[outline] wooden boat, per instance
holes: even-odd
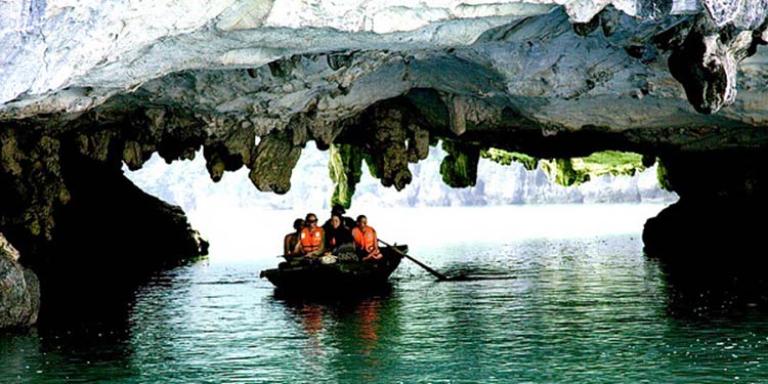
[[[261,271],[260,277],[266,278],[279,289],[284,291],[305,292],[309,294],[320,294],[337,291],[351,291],[369,288],[376,288],[385,285],[389,277],[399,265],[402,259],[401,253],[407,253],[408,249],[407,245],[393,245],[400,253],[388,247],[379,248],[384,258],[376,261],[337,261],[331,264],[323,264],[318,259],[310,262],[290,263],[284,262],[277,268],[269,269]]]

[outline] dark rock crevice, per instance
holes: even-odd
[[[707,114],[719,111],[723,106],[732,104],[736,98],[738,62],[756,53],[757,45],[766,43],[762,38],[762,30],[740,30],[730,25],[724,28],[717,28],[709,17],[699,15],[681,45],[673,51],[669,58],[669,66],[671,73],[683,86],[690,103],[699,112]]]
[[[680,200],[646,223],[643,236],[646,251],[649,255],[678,263],[694,263],[691,265],[720,264],[720,268],[748,268],[763,264],[765,228],[761,224],[768,213],[766,198],[768,191],[768,170],[765,166],[768,153],[764,149],[752,151],[726,151],[714,153],[666,153],[660,156],[664,166],[664,182],[680,195]],[[727,259],[727,263],[722,263],[723,258]]]
[[[42,289],[45,309],[54,305],[65,308],[84,304],[97,305],[103,301],[111,301],[110,295],[133,289],[137,283],[159,269],[174,266],[207,253],[207,244],[190,226],[183,211],[141,191],[122,174],[119,161],[98,162],[83,156],[77,151],[64,149],[61,158],[63,173],[72,200],[54,212],[56,225],[51,239],[25,263],[38,272],[43,282]]]
[[[3,198],[0,228],[20,251],[20,264],[36,273],[40,280],[40,294],[43,312],[60,308],[65,314],[80,306],[97,306],[113,300],[113,296],[129,293],[141,281],[153,272],[207,254],[207,244],[190,226],[183,211],[143,192],[122,175],[121,164],[126,147],[117,130],[104,129],[91,132],[67,133],[55,138],[39,134],[34,141],[36,131],[21,134],[14,130],[5,131],[6,138],[18,135],[23,139],[5,141],[2,176],[5,182],[0,187]],[[36,308],[33,316],[29,322],[37,318]],[[142,146],[132,140],[129,145]]]

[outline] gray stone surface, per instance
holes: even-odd
[[[409,77],[418,79],[418,84],[406,81],[393,82],[405,68],[390,68],[405,61],[418,62],[435,55],[430,51],[467,46],[461,53],[441,59],[468,66],[466,71],[499,71],[504,87],[464,87],[453,91],[495,93],[515,97],[536,96],[550,113],[546,120],[564,121],[563,116],[549,102],[577,97],[601,102],[603,94],[631,97],[636,89],[656,100],[679,101],[679,93],[663,66],[647,66],[653,55],[666,56],[664,49],[674,51],[678,42],[659,41],[659,34],[695,18],[719,31],[729,26],[750,32],[750,38],[719,42],[722,67],[728,74],[728,86],[712,111],[733,102],[736,66],[743,57],[728,57],[752,43],[751,32],[764,30],[767,0],[590,0],[466,1],[432,0],[415,3],[399,1],[350,2],[279,0],[156,1],[148,3],[91,0],[74,3],[55,1],[5,0],[0,9],[0,50],[6,55],[0,65],[0,119],[10,119],[52,113],[76,114],[96,107],[115,95],[142,88],[155,94],[160,87],[180,79],[168,75],[184,71],[195,80],[195,89],[183,93],[178,87],[166,97],[187,96],[222,113],[254,106],[256,116],[300,111],[310,102],[339,117],[371,103],[371,96],[356,99],[366,88],[364,83],[346,98],[336,98],[326,86],[349,88],[355,83],[384,78],[392,83],[379,98],[390,97],[415,86],[436,86],[435,81],[451,74],[439,71],[427,76],[409,71]],[[249,89],[248,79],[193,71],[257,68],[271,62],[288,63],[279,79],[256,78],[270,94],[289,99],[272,107],[244,96],[238,91]],[[563,25],[559,19],[545,16],[562,3],[567,22],[588,25],[577,29],[585,33],[601,25],[607,41],[577,41],[561,38]],[[320,65],[331,52],[353,56],[346,70],[321,70]],[[227,93],[242,96],[222,101],[220,92],[206,103],[200,97],[221,90],[207,82],[227,79]],[[641,47],[653,51],[664,44],[663,52],[640,52],[642,64],[624,55],[624,49]],[[544,20],[520,31],[513,27],[526,15]],[[665,37],[683,40],[692,27],[685,25]],[[559,73],[542,76],[542,66],[552,67],[557,61]],[[293,60],[294,55],[315,55],[319,60]],[[654,103],[625,103],[638,109]],[[585,55],[597,62],[584,62],[578,58]],[[533,108],[528,115],[538,117],[539,108]],[[489,46],[488,36],[498,43]],[[153,85],[146,82],[166,78]]]

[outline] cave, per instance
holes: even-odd
[[[336,160],[334,201],[348,206],[364,165],[385,186],[403,190],[412,180],[407,164],[423,160],[439,141],[448,153],[440,168],[443,182],[456,189],[476,184],[478,159],[492,149],[522,155],[531,160],[550,159],[567,184],[578,180],[567,160],[607,150],[639,153],[648,166],[658,161],[662,183],[680,196],[680,201],[647,222],[643,236],[647,255],[676,263],[753,264],[760,261],[761,220],[766,214],[765,191],[768,142],[766,99],[766,10],[726,15],[713,11],[710,2],[688,9],[671,9],[670,2],[638,2],[635,8],[576,1],[565,7],[543,1],[525,6],[493,9],[478,3],[434,21],[402,14],[372,22],[311,13],[293,19],[284,8],[247,9],[246,4],[188,14],[174,7],[175,24],[102,10],[105,22],[79,21],[78,7],[57,9],[22,8],[8,13],[8,22],[0,25],[0,47],[12,53],[0,67],[0,231],[19,252],[19,264],[39,275],[43,308],[85,303],[96,287],[119,286],[128,291],[153,271],[204,257],[208,243],[190,225],[183,211],[141,191],[123,175],[122,165],[136,171],[156,152],[167,162],[193,158],[201,149],[212,183],[245,166],[255,189],[281,194],[289,191],[292,171],[307,144],[332,153]],[[59,26],[70,40],[46,38],[47,30]],[[121,31],[108,21],[123,20]],[[368,12],[352,6],[355,15]]]

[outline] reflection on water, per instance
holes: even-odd
[[[316,373],[323,372],[330,378],[358,381],[370,381],[376,379],[386,379],[377,369],[390,360],[381,358],[391,354],[386,343],[382,344],[382,336],[387,335],[394,335],[398,333],[398,315],[399,303],[397,297],[386,294],[362,298],[348,298],[338,301],[307,301],[295,298],[272,298],[274,304],[284,305],[295,325],[300,326],[306,337],[302,344],[300,362]]]
[[[550,237],[410,246],[414,255],[447,274],[468,273],[474,279],[458,282],[435,282],[425,272],[405,261],[393,276],[391,289],[369,296],[317,301],[279,295],[265,280],[258,279],[258,271],[275,261],[202,263],[159,274],[138,291],[118,322],[89,317],[76,324],[54,325],[0,335],[0,382],[57,383],[69,381],[134,383],[373,382],[578,382],[605,383],[628,382],[668,383],[768,382],[768,305],[758,300],[741,300],[745,292],[729,291],[722,295],[710,276],[671,274],[655,260],[644,257],[637,233],[556,239]],[[721,305],[701,305],[705,298],[725,298],[734,304],[724,311]],[[680,295],[702,299],[679,300]]]

